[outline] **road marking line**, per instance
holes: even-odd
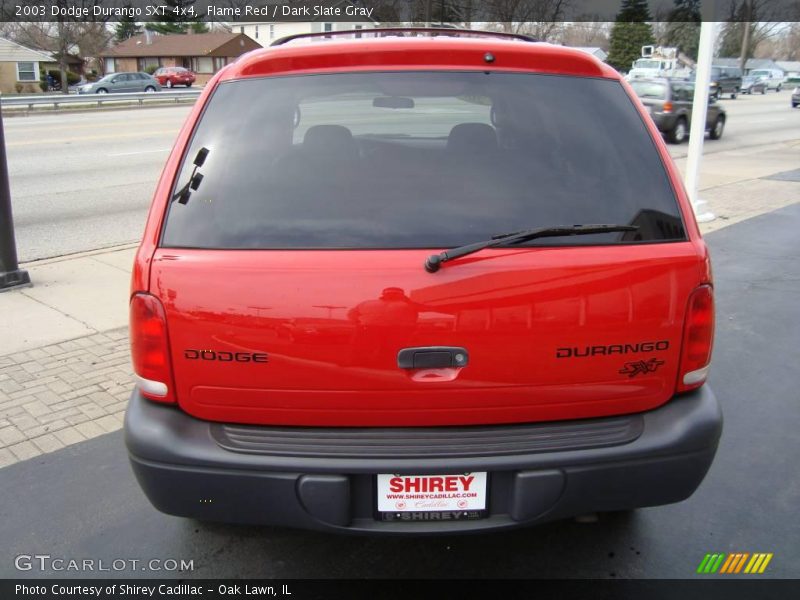
[[[163,137],[168,136],[173,138],[178,134],[165,134],[161,132],[144,131],[138,132],[96,135],[70,138],[55,140],[49,138],[45,139],[33,140],[21,142],[11,142],[6,144],[7,147],[14,147],[40,145],[49,145],[54,148],[58,148],[78,142],[105,140],[115,140],[121,138]]]
[[[142,151],[130,152],[109,154],[108,157],[116,157],[136,155],[141,154],[161,152],[168,152],[171,148],[167,148],[163,149],[152,150]]]
[[[774,122],[786,122],[786,116],[778,118],[755,119],[749,120],[747,124],[773,123]]]

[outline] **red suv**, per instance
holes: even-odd
[[[180,85],[184,85],[189,88],[194,84],[196,77],[192,71],[182,67],[163,67],[158,69],[154,72],[153,77],[158,80],[159,84],[165,87],[170,88]]]
[[[132,275],[130,336],[137,383],[126,417],[126,442],[137,479],[156,509],[198,519],[391,534],[498,530],[597,511],[614,511],[681,501],[695,492],[713,460],[722,428],[721,407],[706,385],[715,322],[710,259],[679,176],[656,127],[618,72],[581,51],[534,42],[520,36],[458,31],[389,30],[358,39],[291,39],[245,55],[212,78],[184,125],[158,185]]]

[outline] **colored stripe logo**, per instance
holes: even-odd
[[[764,573],[773,556],[773,553],[733,553],[729,554],[721,553],[707,553],[697,568],[697,574],[760,574]]]

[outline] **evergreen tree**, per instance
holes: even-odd
[[[670,11],[664,39],[665,45],[678,48],[680,52],[697,61],[701,20],[700,7],[700,0],[675,0],[675,7]]]
[[[115,28],[115,39],[117,43],[122,42],[141,33],[141,28],[134,18],[126,16],[127,17],[121,17]],[[131,8],[128,4],[126,8]]]
[[[149,23],[145,26],[148,30],[163,34],[185,34],[191,26],[193,32],[198,33],[202,33],[208,31],[207,27],[202,21],[204,14],[199,12],[194,6],[196,0],[164,0],[164,5],[166,9],[162,21]]]
[[[655,43],[652,27],[648,22],[651,18],[646,0],[623,0],[621,8],[611,32],[610,41],[610,49],[607,62],[619,71],[626,71],[630,69],[633,61],[641,57],[641,47]]]

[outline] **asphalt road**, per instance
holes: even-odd
[[[190,107],[169,107],[11,117],[4,119],[18,250],[22,262],[137,241],[141,235],[148,206],[159,174],[177,133]],[[763,96],[741,96],[736,100],[722,99],[721,103],[729,113],[728,125],[722,140],[707,143],[705,152],[716,152],[800,138],[800,110],[790,109],[788,90]],[[687,147],[670,147],[674,157],[685,156]]]
[[[512,532],[455,537],[393,538],[339,536],[273,528],[207,524],[161,515],[151,507],[136,484],[127,462],[120,431],[0,470],[0,577],[32,577],[57,573],[14,570],[14,557],[20,554],[48,554],[53,557],[103,559],[107,566],[115,559],[191,559],[195,568],[181,577],[360,578],[514,578],[537,577],[634,578],[692,578],[702,557],[709,552],[771,552],[775,555],[764,577],[800,578],[800,480],[797,476],[797,459],[800,454],[800,370],[800,329],[796,301],[800,294],[800,205],[796,204],[707,235],[714,259],[718,316],[715,355],[710,383],[724,406],[725,428],[716,460],[696,495],[679,504],[601,517],[590,525],[564,521]],[[170,575],[129,569],[115,573],[85,573],[81,575],[142,577]]]

